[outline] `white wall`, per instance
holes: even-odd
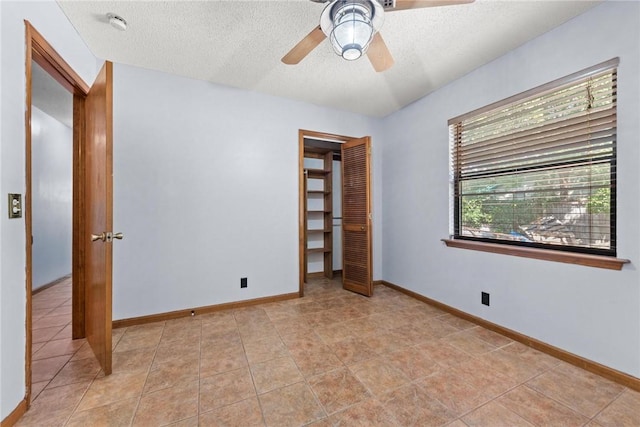
[[[2,361],[3,357],[3,341],[0,337],[0,421],[4,419],[3,398],[3,365]],[[2,301],[1,303],[2,293],[2,268],[1,243],[0,244],[0,334],[3,330]],[[0,103],[0,155],[2,151],[2,144],[3,139],[2,136],[2,111],[1,107],[2,103]],[[0,101],[4,99],[2,86],[3,78],[2,71],[3,67],[0,66]],[[1,189],[2,177],[2,157],[0,157],[0,187]],[[0,23],[3,23],[3,9],[0,4]],[[0,27],[0,47],[2,47],[2,40],[3,36],[2,31],[2,27]],[[0,243],[3,239],[2,227],[0,224]],[[3,189],[0,195],[0,200],[2,199]],[[0,213],[2,206],[0,203]],[[2,58],[0,52],[0,61]]]
[[[24,365],[25,355],[25,332],[21,319],[25,318],[26,289],[25,284],[25,234],[24,221],[20,219],[8,220],[7,215],[7,192],[25,194],[24,143],[25,79],[25,38],[24,19],[28,19],[38,30],[87,82],[92,82],[96,72],[95,59],[54,1],[35,2],[0,1],[0,57],[2,65],[0,104],[0,199],[2,203],[0,211],[0,329],[0,369],[2,376],[0,387],[0,419],[4,419],[24,397],[25,391]]]
[[[294,292],[298,292],[298,129],[358,136],[371,135],[375,147],[378,143],[372,119],[366,117],[124,65],[114,65],[114,230],[124,232],[125,239],[114,244],[113,318],[118,319]],[[374,252],[377,277],[381,277],[380,251]],[[374,180],[374,197],[380,198],[379,180]],[[248,288],[240,289],[240,277],[248,277]]]
[[[640,48],[640,2],[607,2],[460,79],[384,120],[383,165],[384,180],[383,185],[383,275],[384,279],[454,307],[640,378],[640,280],[638,269],[640,262],[640,153],[638,139],[640,132]],[[621,272],[450,248],[445,247],[439,239],[448,237],[449,221],[448,119],[606,60],[620,56],[618,80],[618,175],[617,183],[618,257],[632,260]],[[491,292],[491,307],[481,306],[480,291]]]
[[[72,130],[38,108],[33,106],[32,114],[32,220],[34,241],[32,246],[33,260],[32,278],[33,290],[71,273],[72,239],[72,175],[73,139]]]

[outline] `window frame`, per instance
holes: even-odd
[[[503,253],[540,259],[547,259],[577,264],[592,265],[591,260],[580,260],[580,255],[587,257],[613,260],[615,269],[619,269],[629,260],[619,260],[615,258],[617,254],[616,196],[617,154],[616,148],[617,130],[613,141],[611,159],[608,163],[611,167],[609,186],[610,192],[610,209],[609,213],[610,225],[610,249],[604,249],[588,247],[548,244],[536,242],[522,242],[461,235],[461,197],[460,188],[463,176],[459,162],[455,158],[459,132],[455,127],[461,126],[463,121],[491,111],[524,102],[529,99],[543,95],[573,84],[578,84],[593,76],[606,71],[612,71],[617,74],[619,58],[614,58],[604,62],[488,105],[450,119],[448,124],[451,131],[450,148],[450,156],[451,189],[450,200],[452,211],[452,226],[450,239],[443,239],[447,246],[486,251],[496,253]],[[605,268],[612,266],[594,265]],[[549,252],[549,257],[544,253]]]

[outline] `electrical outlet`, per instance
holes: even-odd
[[[247,282],[248,282],[247,278],[241,278],[241,282],[240,287],[243,288],[247,288],[248,284]]]
[[[485,292],[482,292],[481,295],[481,301],[483,305],[489,306],[490,304],[490,294]]]
[[[22,218],[22,198],[20,194],[9,193],[8,198],[8,213],[9,219]]]

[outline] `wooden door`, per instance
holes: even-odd
[[[112,63],[107,61],[99,73],[85,100],[85,120],[86,128],[85,151],[85,222],[86,226],[84,236],[86,273],[85,278],[85,305],[86,337],[106,376],[111,373],[112,365],[112,242],[105,236],[112,231]]]
[[[307,202],[308,194],[308,173],[305,169],[303,180],[303,206],[304,236],[303,267],[304,271],[303,275],[304,279],[304,282],[307,282],[308,268],[308,255],[307,251],[308,247],[308,201]]]
[[[343,144],[341,149],[342,161],[342,202],[343,288],[367,296],[371,296],[373,292],[372,279],[372,251],[370,169],[370,137],[365,137],[348,141]]]

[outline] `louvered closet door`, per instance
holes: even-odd
[[[342,147],[342,188],[343,276],[343,288],[355,292],[368,296],[372,295],[373,291],[372,282],[372,243],[371,220],[370,163],[370,137],[366,137],[345,142]]]

